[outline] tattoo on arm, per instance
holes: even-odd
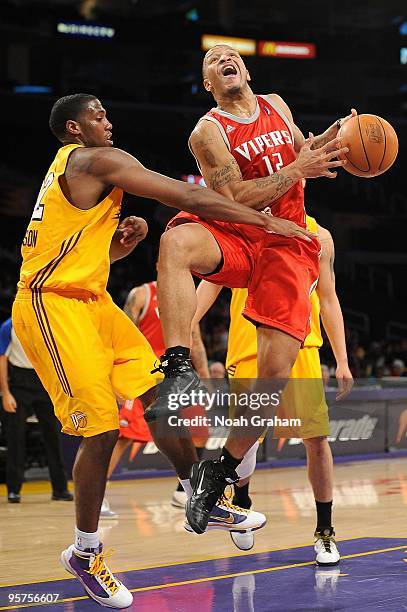
[[[267,189],[272,185],[275,185],[275,191],[274,196],[271,197],[268,195],[263,198],[260,198],[256,204],[256,206],[272,202],[278,199],[291,188],[295,181],[291,177],[287,177],[282,174],[277,172],[269,176],[261,178],[254,179],[254,183],[258,189],[262,190]]]
[[[233,158],[228,164],[217,170],[211,175],[209,180],[209,184],[212,189],[216,191],[232,181],[235,180],[242,181],[242,176],[239,167],[237,163]]]

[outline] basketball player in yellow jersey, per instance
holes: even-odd
[[[100,101],[90,94],[76,94],[59,99],[52,108],[49,122],[51,130],[62,144],[44,179],[22,246],[23,260],[17,294],[13,307],[13,326],[28,356],[50,396],[64,432],[83,437],[73,469],[76,507],[75,543],[62,553],[61,562],[68,571],[80,580],[89,595],[97,602],[109,607],[126,608],[132,603],[132,595],[110,572],[105,563],[98,532],[98,520],[106,483],[106,475],[111,455],[118,436],[119,425],[116,396],[126,399],[141,397],[146,405],[155,395],[153,391],[158,379],[150,374],[156,358],[148,343],[126,315],[114,305],[106,290],[109,271],[109,253],[113,236],[118,226],[123,191],[147,198],[157,199],[165,204],[210,218],[252,224],[269,230],[305,233],[303,229],[280,218],[276,227],[272,218],[232,201],[210,190],[168,178],[147,169],[131,155],[113,147],[112,126]],[[196,456],[193,444],[184,449],[182,440],[154,439],[157,445],[172,461],[180,478],[187,478]],[[200,265],[203,273],[213,270],[212,260]],[[116,255],[121,246],[115,244]]]
[[[307,395],[312,392],[312,397],[302,401],[304,410],[312,411],[312,428],[301,433],[307,454],[308,472],[316,501],[317,513],[317,525],[315,533],[315,544],[316,560],[319,565],[336,565],[339,561],[339,554],[333,538],[334,534],[331,522],[333,483],[333,463],[331,450],[327,440],[329,430],[328,411],[323,391],[319,349],[322,344],[320,316],[334,353],[337,364],[336,374],[339,388],[338,399],[352,388],[353,380],[348,364],[342,313],[335,288],[334,264],[334,246],[331,234],[324,228],[317,225],[315,219],[307,216],[307,228],[318,233],[322,249],[319,280],[316,289],[311,295],[312,308],[311,329],[298,356],[291,373],[291,378],[315,379],[316,385],[307,382]],[[227,361],[226,365],[230,379],[253,379],[257,377],[257,344],[255,327],[242,316],[247,293],[247,289],[233,289],[230,310],[230,322]],[[248,452],[238,467],[240,480],[235,489],[233,502],[244,508],[252,506],[248,491],[249,479],[255,468],[258,442]],[[198,309],[193,323],[199,321],[215,300],[221,288],[204,280],[198,287]],[[248,549],[253,546],[254,538],[252,531],[242,534],[231,534],[232,538],[239,547]],[[283,429],[275,428],[275,434],[279,437],[285,436]],[[290,437],[300,437],[297,432],[292,432]]]

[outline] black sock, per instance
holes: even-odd
[[[179,346],[175,346],[173,347],[169,347],[166,351],[164,356],[162,357],[167,358],[171,358],[178,357],[188,359],[190,358],[190,348],[188,347]]]
[[[316,530],[321,531],[325,529],[330,529],[332,526],[332,520],[331,516],[332,512],[332,501],[328,502],[320,502],[316,500],[317,518],[317,526]]]
[[[184,489],[181,483],[181,482],[178,481],[178,485],[176,489],[177,492],[184,492]]]
[[[249,494],[249,482],[247,484],[241,487],[234,485],[234,492],[233,503],[241,508],[250,509],[252,503]]]
[[[221,454],[220,460],[224,465],[226,467],[231,470],[236,470],[237,466],[241,463],[242,459],[237,459],[230,454],[228,450],[224,447]]]
[[[204,447],[196,447],[196,451],[198,458],[198,460],[201,460],[203,455],[204,449],[205,451]]]

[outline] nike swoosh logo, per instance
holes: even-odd
[[[209,520],[211,521],[215,521],[222,522],[228,524],[233,524],[234,522],[234,518],[232,514],[230,513],[229,512],[229,516],[226,517],[210,516]]]
[[[205,474],[203,469],[201,479],[196,492],[198,495],[204,492],[205,491],[201,488]]]
[[[180,391],[179,386],[177,391],[178,395],[180,395],[184,393],[193,385],[195,381],[193,380],[192,380],[181,390]]]

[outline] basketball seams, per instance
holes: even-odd
[[[346,153],[344,154],[348,162],[356,169],[360,172],[364,172],[366,173],[370,171],[368,170],[364,170],[360,168],[350,159]]]
[[[360,124],[360,116],[358,115],[357,117],[358,125],[360,136],[361,141],[365,155],[368,164],[368,168],[366,171],[362,170],[360,171],[364,172],[368,172],[372,169],[371,168],[370,160],[367,154],[363,136]]]
[[[386,154],[387,142],[387,136],[385,128],[382,122],[378,116],[375,116],[382,128],[384,135],[384,149],[382,158],[378,167],[379,171],[380,170]]]

